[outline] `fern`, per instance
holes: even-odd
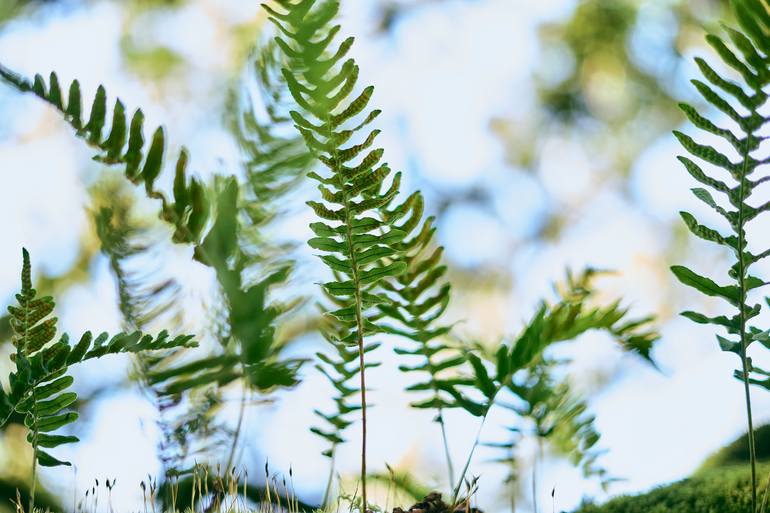
[[[594,416],[589,413],[587,403],[575,394],[568,380],[556,380],[553,375],[558,362],[544,358],[525,371],[525,376],[509,383],[506,389],[519,400],[512,404],[504,403],[499,404],[515,413],[518,422],[507,428],[514,436],[508,442],[484,444],[505,452],[495,461],[509,466],[509,474],[505,481],[511,485],[511,502],[517,491],[514,486],[518,481],[518,461],[516,449],[521,438],[529,435],[537,441],[538,450],[532,468],[532,488],[534,509],[537,509],[537,471],[538,461],[542,461],[544,446],[546,442],[554,453],[568,458],[572,464],[582,469],[584,477],[597,476],[605,488],[611,480],[605,469],[597,465],[596,460],[602,454],[596,447],[600,437],[594,422]],[[529,421],[530,427],[522,425],[520,421]]]
[[[704,294],[726,300],[734,309],[732,315],[712,317],[688,310],[682,314],[697,323],[715,325],[727,330],[727,337],[716,335],[722,350],[734,353],[740,358],[741,368],[735,375],[743,381],[749,436],[749,447],[752,476],[752,511],[756,511],[756,459],[750,391],[751,373],[755,371],[748,353],[749,346],[756,341],[768,346],[767,333],[749,323],[760,313],[761,305],[749,303],[749,292],[765,285],[764,281],[750,274],[750,266],[770,255],[770,249],[755,254],[747,249],[746,229],[751,222],[770,208],[767,202],[754,206],[749,203],[755,196],[755,189],[768,180],[768,176],[757,177],[757,172],[769,160],[755,157],[765,137],[759,133],[768,120],[761,112],[767,102],[765,87],[770,81],[770,18],[766,3],[759,0],[733,0],[732,5],[741,30],[726,28],[732,46],[718,35],[708,35],[706,39],[727,66],[737,72],[740,83],[725,78],[700,57],[695,60],[708,84],[698,80],[692,81],[701,96],[734,123],[734,128],[722,128],[687,104],[679,105],[694,126],[725,141],[734,149],[737,161],[709,145],[700,143],[684,133],[675,131],[675,135],[687,152],[713,167],[704,169],[696,162],[684,156],[679,157],[689,174],[705,187],[692,188],[693,194],[725,219],[730,229],[729,235],[702,224],[689,212],[680,212],[685,224],[695,236],[727,248],[736,258],[728,273],[730,283],[724,285],[682,266],[673,266],[672,270],[678,280]]]
[[[352,415],[362,410],[362,403],[356,399],[361,395],[361,388],[353,381],[359,374],[361,369],[358,348],[344,343],[342,339],[347,331],[345,324],[334,318],[327,318],[321,328],[321,333],[334,351],[332,355],[321,352],[315,353],[318,360],[314,367],[330,381],[335,390],[334,402],[335,406],[334,411],[327,412],[317,409],[313,412],[322,420],[322,426],[312,426],[309,430],[325,440],[330,445],[322,454],[330,459],[329,472],[322,504],[327,505],[329,501],[335,468],[335,457],[338,446],[345,442],[344,432],[354,421]],[[380,343],[367,343],[364,348],[364,354],[372,352],[379,347]],[[379,362],[364,362],[364,368],[373,368],[379,366]],[[329,298],[330,303],[334,303],[334,298]]]
[[[24,416],[24,422],[29,431],[27,439],[33,448],[33,485],[30,511],[34,505],[34,491],[37,465],[48,466],[70,465],[43,450],[78,441],[76,437],[54,434],[57,430],[77,420],[77,413],[68,409],[77,399],[77,394],[68,390],[75,380],[66,374],[69,368],[73,365],[110,354],[139,352],[193,346],[192,336],[186,335],[170,338],[167,332],[162,332],[156,337],[135,332],[129,334],[121,333],[110,338],[105,332],[95,338],[87,331],[74,346],[70,345],[67,335],[63,335],[57,342],[51,343],[55,337],[57,319],[50,316],[54,308],[54,300],[50,297],[38,297],[31,280],[31,266],[28,252],[23,249],[22,284],[20,293],[16,295],[17,305],[8,308],[14,333],[12,340],[15,350],[12,359],[16,366],[16,372],[9,374],[10,394],[0,390],[1,406],[0,427],[6,422],[14,410]]]
[[[244,209],[255,231],[263,228],[275,218],[280,200],[298,186],[312,162],[312,156],[305,146],[304,141],[294,130],[288,112],[293,104],[284,79],[280,71],[283,63],[282,55],[273,41],[258,47],[253,58],[253,75],[245,84],[255,86],[256,95],[245,86],[233,109],[239,114],[232,124],[232,130],[245,155],[244,167],[246,178],[244,186],[247,198]],[[270,247],[263,237],[259,242],[261,253]],[[266,113],[258,112],[260,105]]]
[[[206,188],[198,179],[187,179],[188,152],[183,148],[177,160],[172,202],[154,185],[164,166],[165,136],[162,128],[156,129],[148,146],[144,140],[144,116],[139,109],[128,122],[123,104],[118,98],[112,111],[110,134],[104,134],[107,123],[106,91],[100,86],[92,103],[88,121],[83,121],[81,92],[77,80],[70,85],[68,99],[64,101],[58,78],[53,72],[47,84],[40,75],[29,81],[0,65],[0,78],[19,91],[32,93],[58,109],[80,137],[97,150],[96,160],[106,164],[121,165],[126,177],[135,184],[143,184],[147,196],[161,201],[160,217],[174,227],[173,241],[193,244],[195,259],[214,269],[226,306],[221,353],[186,359],[182,364],[167,365],[168,359],[158,360],[154,369],[145,368],[145,377],[160,397],[179,404],[181,396],[213,386],[220,388],[242,379],[250,389],[264,394],[278,387],[293,386],[297,381],[297,371],[304,360],[295,358],[283,359],[280,354],[289,341],[276,336],[276,323],[292,306],[269,302],[270,288],[285,281],[292,264],[285,258],[273,258],[279,252],[267,245],[260,231],[274,215],[268,206],[289,189],[310,161],[301,139],[280,138],[272,133],[278,118],[272,117],[273,125],[261,125],[253,118],[246,117],[236,126],[236,135],[250,158],[245,164],[247,181],[242,185],[233,178],[218,178],[214,199],[217,205],[216,219],[211,223],[210,198]],[[129,326],[157,312],[146,311],[154,297],[127,296],[126,277],[120,275],[120,261],[131,257],[132,248],[113,246],[120,240],[108,241],[102,232],[103,249],[110,254],[118,282],[121,308]],[[260,85],[270,89],[273,85],[267,82],[267,66],[273,64],[258,62]],[[101,222],[104,228],[109,212],[103,211]]]
[[[123,328],[129,330],[144,330],[151,326],[165,326],[178,328],[182,321],[181,286],[176,280],[165,277],[160,270],[147,262],[162,249],[158,239],[166,234],[155,233],[153,224],[141,219],[136,219],[132,197],[122,182],[108,182],[108,186],[94,189],[92,195],[94,205],[92,213],[102,252],[107,256],[116,282],[119,309],[123,317]],[[186,357],[187,348],[175,348],[164,352],[142,353],[134,355],[137,377],[158,411],[159,417],[158,425],[164,437],[159,444],[160,458],[165,470],[163,475],[177,471],[191,452],[201,452],[224,437],[224,426],[215,417],[221,403],[221,390],[209,387],[189,391],[183,405],[179,405],[179,398],[167,395],[149,383],[147,377],[154,372],[171,369]],[[206,447],[194,447],[194,442],[206,439]]]
[[[33,81],[29,81],[0,64],[0,78],[20,92],[33,94],[58,109],[80,138],[97,150],[94,160],[110,165],[122,165],[126,178],[136,185],[143,184],[148,196],[161,201],[161,217],[175,227],[174,239],[179,242],[194,242],[199,239],[209,217],[208,204],[204,185],[194,177],[188,181],[186,174],[188,154],[183,148],[176,162],[176,171],[173,190],[173,202],[168,199],[164,193],[155,188],[155,183],[163,168],[165,149],[165,132],[161,126],[155,129],[148,149],[144,137],[144,113],[138,108],[128,122],[125,105],[117,98],[112,111],[110,133],[105,135],[107,120],[107,97],[105,87],[99,86],[92,103],[88,120],[83,122],[82,101],[79,83],[76,79],[70,84],[66,102],[56,73],[51,73],[47,84],[42,75],[36,75]]]
[[[245,266],[249,261],[238,243],[240,224],[238,219],[239,187],[234,177],[220,181],[215,221],[202,243],[195,248],[198,258],[213,267],[226,305],[226,330],[221,338],[222,350],[167,368],[148,372],[147,380],[164,396],[173,397],[208,386],[225,387],[241,379],[247,389],[266,394],[279,387],[292,387],[298,382],[297,373],[304,360],[300,358],[283,358],[282,354],[285,344],[276,337],[276,321],[287,311],[285,305],[269,303],[269,289],[285,281],[291,266],[285,264],[273,269],[254,282],[244,280]],[[236,436],[230,454],[234,454]]]
[[[493,354],[469,352],[467,358],[471,369],[470,384],[450,382],[439,386],[454,398],[445,406],[460,408],[481,419],[478,433],[455,488],[453,502],[456,500],[465,475],[480,439],[481,432],[489,412],[497,402],[499,395],[504,389],[514,393],[520,385],[521,372],[526,371],[542,361],[544,351],[557,343],[573,341],[588,330],[601,330],[607,332],[626,351],[636,353],[652,364],[650,352],[659,335],[649,327],[652,318],[627,319],[629,310],[621,307],[619,301],[614,301],[605,306],[591,307],[588,300],[595,294],[592,283],[598,272],[592,269],[588,269],[576,277],[568,274],[566,290],[561,292],[560,301],[553,305],[543,302],[517,338],[510,343],[502,342]]]
[[[358,347],[362,421],[362,503],[366,508],[366,396],[365,369],[366,337],[384,330],[375,322],[379,315],[376,306],[390,302],[382,293],[382,282],[405,272],[408,265],[400,258],[403,251],[401,244],[419,221],[419,216],[407,218],[402,224],[396,224],[414,209],[414,200],[409,199],[389,209],[399,193],[400,174],[396,173],[387,185],[391,171],[387,164],[381,164],[383,149],[371,149],[379,132],[373,129],[357,143],[348,143],[380,114],[379,110],[365,112],[374,88],[366,87],[352,99],[348,99],[356,86],[359,70],[352,58],[342,62],[353,43],[353,38],[347,38],[334,50],[329,49],[340,27],[327,27],[340,8],[337,1],[302,0],[295,2],[282,0],[277,2],[280,11],[263,4],[279,32],[275,39],[290,64],[283,70],[287,85],[300,111],[291,111],[291,116],[308,147],[330,172],[326,176],[313,172],[308,175],[318,182],[323,202],[309,201],[309,205],[322,221],[310,225],[316,236],[309,241],[310,246],[325,253],[321,259],[343,278],[323,284],[324,290],[339,301],[341,307],[329,313],[345,328],[338,341]]]
[[[412,407],[423,409],[435,409],[436,421],[440,426],[450,484],[454,482],[454,471],[450,454],[443,412],[450,404],[451,399],[441,388],[467,383],[462,377],[458,377],[459,368],[466,362],[465,357],[441,339],[451,331],[451,326],[438,324],[449,303],[451,287],[448,282],[443,281],[448,267],[442,264],[443,247],[432,247],[435,230],[433,217],[428,217],[415,237],[399,244],[400,255],[398,259],[406,264],[406,272],[384,283],[384,288],[391,293],[392,301],[378,305],[381,312],[396,323],[385,328],[388,333],[398,335],[412,342],[412,348],[394,348],[397,354],[421,358],[422,362],[417,365],[399,365],[401,372],[427,374],[422,381],[407,387],[408,391],[422,394],[426,391],[431,392],[431,397],[410,403]],[[421,221],[425,203],[419,193],[410,198],[412,212],[409,224],[414,226]]]

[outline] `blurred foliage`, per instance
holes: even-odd
[[[693,35],[700,33],[704,23],[713,24],[714,18],[728,19],[725,0],[669,1],[645,0],[583,0],[578,2],[566,18],[548,21],[539,27],[539,44],[533,76],[535,84],[537,103],[512,117],[500,116],[490,120],[490,126],[505,148],[506,160],[512,168],[525,170],[539,180],[549,197],[551,191],[540,175],[542,143],[552,137],[563,138],[575,143],[586,155],[595,156],[588,164],[593,185],[587,193],[571,202],[568,209],[553,203],[554,197],[548,198],[548,206],[534,233],[523,240],[511,240],[509,247],[520,250],[523,244],[534,244],[544,241],[558,242],[563,239],[572,225],[590,206],[598,191],[605,189],[618,190],[633,209],[636,200],[629,192],[627,179],[641,154],[661,137],[665,137],[685,119],[675,104],[683,97],[686,81],[681,56],[702,46],[701,38]],[[436,191],[449,204],[469,204],[496,215],[490,205],[497,192],[484,185],[475,185],[452,194]]]

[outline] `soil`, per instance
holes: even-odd
[[[476,508],[470,507],[467,500],[460,501],[452,510],[450,505],[444,502],[442,498],[442,494],[437,492],[432,492],[426,496],[423,500],[414,504],[407,510],[398,507],[393,509],[393,513],[483,513]]]

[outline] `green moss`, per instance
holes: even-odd
[[[645,494],[633,496],[625,496],[614,499],[601,506],[585,505],[574,513],[745,513],[751,509],[750,471],[748,464],[743,465],[717,468],[701,472],[694,476],[672,484],[656,488]],[[770,465],[762,465],[758,469],[760,475],[767,475],[770,470]]]
[[[739,465],[749,461],[748,439],[746,433],[726,446],[709,456],[698,471],[698,473],[713,469],[719,467],[731,465]],[[756,451],[758,460],[763,461],[770,461],[770,424],[759,427],[755,431]]]
[[[586,504],[573,513],[744,513],[751,509],[750,469],[748,463],[748,436],[744,434],[708,457],[700,468],[691,477],[678,482],[656,488],[644,494],[619,497],[600,506]],[[758,459],[764,463],[758,467],[760,498],[765,486],[765,476],[770,475],[770,424],[755,429]]]

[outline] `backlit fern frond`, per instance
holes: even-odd
[[[108,259],[117,284],[118,304],[126,329],[145,329],[154,324],[176,324],[180,322],[181,313],[179,304],[181,287],[176,280],[159,276],[157,269],[149,270],[146,262],[134,263],[144,257],[151,260],[153,252],[159,251],[151,233],[151,225],[143,220],[136,219],[133,211],[134,200],[130,193],[121,182],[112,181],[92,190],[92,200],[95,204],[91,212],[97,236],[101,245],[101,250]]]
[[[254,77],[246,85],[254,84],[256,91],[252,93],[245,87],[237,108],[239,115],[233,124],[234,133],[245,155],[244,168],[246,172],[246,185],[247,193],[246,212],[252,225],[262,228],[275,217],[278,200],[294,189],[307,172],[313,159],[304,142],[293,127],[293,123],[288,113],[293,104],[281,70],[283,55],[272,40],[258,48],[253,59]]]
[[[499,394],[505,389],[517,396],[517,390],[529,391],[526,378],[546,362],[544,354],[547,349],[556,344],[574,341],[587,331],[598,330],[606,332],[626,351],[638,354],[651,363],[650,350],[659,336],[650,326],[653,318],[628,319],[628,310],[621,307],[619,301],[612,301],[606,306],[593,306],[590,301],[595,292],[593,281],[597,274],[595,270],[589,269],[575,277],[568,273],[566,287],[559,293],[559,301],[551,305],[544,301],[516,339],[509,343],[502,342],[494,352],[482,347],[479,354],[471,352],[466,355],[471,368],[471,381],[467,384],[442,386],[454,399],[445,406],[461,408],[482,419],[482,425],[490,410],[497,402]],[[456,497],[473,454],[472,450],[455,491]],[[509,450],[513,447],[508,444],[505,448]],[[526,402],[526,397],[518,397]]]
[[[606,470],[595,463],[602,451],[596,447],[600,437],[595,424],[595,417],[589,412],[587,402],[576,395],[568,381],[554,379],[553,372],[557,363],[553,361],[543,361],[534,366],[523,379],[515,383],[511,382],[507,388],[520,400],[518,405],[505,405],[517,414],[520,419],[531,422],[532,426],[531,435],[541,444],[547,443],[552,453],[568,458],[573,465],[581,468],[585,477],[596,476],[601,480],[603,485],[609,482]],[[515,473],[515,462],[501,460],[509,465]],[[527,434],[525,427],[521,427],[518,434]]]
[[[92,213],[102,252],[106,255],[115,278],[118,297],[118,306],[123,318],[124,330],[145,330],[156,325],[177,331],[182,323],[182,287],[175,279],[166,277],[154,264],[158,252],[162,250],[150,222],[135,216],[133,198],[122,182],[115,181],[92,191],[94,205]],[[189,394],[184,402],[175,396],[169,396],[150,384],[146,378],[152,373],[171,368],[187,357],[188,348],[174,348],[170,350],[134,354],[137,377],[158,411],[159,419],[158,424],[163,436],[159,445],[161,461],[166,473],[182,467],[189,454],[203,452],[196,443],[205,438],[207,447],[224,437],[224,427],[215,419],[221,402],[221,390],[215,387],[204,387]]]
[[[253,283],[245,281],[243,275],[244,265],[248,260],[244,257],[238,244],[239,222],[238,218],[239,190],[237,182],[233,177],[220,181],[215,222],[202,244],[195,248],[199,259],[214,269],[227,306],[228,337],[237,342],[237,351],[226,351],[215,357],[208,356],[164,371],[151,374],[150,381],[157,385],[163,384],[166,394],[177,394],[202,384],[215,383],[219,386],[224,386],[240,378],[246,379],[251,389],[261,392],[268,392],[277,387],[288,387],[297,384],[296,373],[303,360],[295,358],[282,359],[280,353],[282,348],[275,337],[275,323],[277,318],[285,312],[285,306],[270,303],[268,293],[270,288],[285,281],[290,270],[290,265],[286,264],[273,269]]]
[[[20,293],[16,295],[17,305],[8,308],[12,318],[11,323],[14,333],[13,342],[17,352],[11,356],[16,366],[16,372],[10,374],[10,394],[4,394],[4,418],[0,420],[2,426],[13,409],[25,416],[25,424],[30,431],[27,439],[33,446],[35,462],[45,466],[69,465],[43,450],[78,441],[75,437],[52,434],[56,431],[77,419],[77,413],[68,409],[77,399],[77,394],[66,390],[73,384],[73,378],[65,373],[73,365],[110,354],[129,353],[193,346],[192,336],[186,335],[171,338],[165,330],[156,337],[145,335],[137,331],[129,334],[121,333],[111,337],[105,332],[95,338],[87,331],[74,346],[70,344],[66,333],[56,342],[52,342],[56,334],[57,319],[50,316],[54,308],[54,300],[50,297],[38,297],[31,284],[31,266],[28,252],[23,250],[22,287]]]
[[[566,283],[559,293],[559,300],[552,304],[543,302],[517,338],[509,344],[503,342],[493,354],[484,351],[484,359],[471,352],[468,358],[473,370],[473,380],[472,387],[482,392],[487,400],[479,402],[471,400],[458,391],[466,384],[454,387],[448,385],[444,388],[453,394],[455,401],[448,405],[465,408],[470,414],[484,416],[493,403],[497,393],[511,381],[517,372],[541,361],[543,351],[555,344],[574,341],[581,335],[592,330],[605,331],[625,351],[634,353],[653,364],[650,352],[660,335],[650,327],[654,317],[629,318],[628,309],[621,306],[619,300],[611,301],[606,305],[593,305],[592,300],[596,292],[593,282],[599,272],[590,268],[575,276],[568,272]],[[487,360],[493,365],[493,372],[488,372],[483,360]]]
[[[770,248],[753,253],[748,248],[746,230],[750,223],[770,209],[770,202],[757,202],[756,188],[770,179],[767,174],[759,175],[769,160],[758,155],[762,153],[763,129],[769,119],[765,114],[768,96],[765,90],[770,80],[770,16],[767,3],[759,0],[733,0],[731,4],[741,29],[726,28],[729,41],[712,34],[705,38],[738,80],[726,77],[701,58],[695,60],[706,82],[695,80],[691,81],[702,97],[729,120],[727,126],[720,126],[688,104],[680,105],[691,123],[711,137],[721,139],[732,150],[730,156],[681,132],[673,132],[681,144],[697,161],[684,156],[679,157],[689,174],[704,187],[692,188],[693,194],[723,218],[729,230],[719,230],[705,225],[688,212],[681,212],[681,216],[689,230],[697,237],[725,247],[735,259],[728,272],[729,283],[715,281],[683,266],[673,266],[672,271],[680,281],[706,295],[724,299],[733,309],[732,315],[711,317],[694,311],[687,311],[682,314],[697,323],[715,325],[726,330],[728,336],[716,335],[722,350],[734,353],[740,358],[741,368],[735,375],[743,381],[747,412],[752,472],[752,503],[756,511],[756,482],[755,453],[749,384],[753,367],[747,352],[753,342],[770,347],[767,332],[750,323],[760,313],[761,305],[752,303],[749,294],[767,283],[750,273],[751,266],[770,255]]]
[[[339,338],[342,343],[357,346],[361,383],[363,431],[362,470],[362,502],[366,505],[365,466],[366,427],[365,338],[383,330],[375,322],[378,312],[374,307],[390,300],[381,293],[381,283],[389,277],[400,275],[406,270],[407,264],[400,260],[400,244],[415,226],[396,223],[409,214],[410,206],[408,200],[392,210],[387,209],[399,193],[400,173],[391,176],[390,166],[382,163],[383,149],[371,149],[380,130],[370,130],[366,136],[355,137],[379,115],[379,110],[366,111],[374,89],[370,86],[355,94],[359,70],[353,59],[344,60],[354,38],[346,38],[335,50],[332,45],[340,27],[330,25],[340,7],[337,1],[279,0],[277,9],[263,5],[278,29],[275,40],[288,61],[283,74],[290,92],[299,109],[290,113],[297,129],[316,158],[328,168],[328,174],[313,172],[308,175],[318,182],[322,200],[307,202],[321,220],[310,225],[316,236],[309,241],[310,246],[326,254],[321,257],[330,269],[343,278],[323,284],[324,291],[340,300],[341,307],[329,313],[345,327]]]
[[[174,239],[179,242],[194,242],[199,239],[209,216],[205,186],[194,177],[188,180],[186,170],[188,157],[186,150],[182,150],[176,161],[176,171],[173,190],[173,201],[169,200],[164,193],[155,188],[155,181],[163,170],[165,149],[165,132],[160,126],[154,132],[148,148],[144,136],[144,115],[141,109],[136,109],[129,122],[124,104],[117,98],[112,111],[109,133],[105,133],[108,112],[106,89],[100,85],[91,105],[88,121],[84,121],[80,87],[77,79],[70,84],[66,101],[56,73],[51,73],[48,84],[41,75],[36,75],[33,81],[29,81],[0,64],[0,78],[20,92],[31,93],[58,109],[80,138],[98,151],[94,159],[109,165],[123,165],[125,177],[135,184],[144,186],[148,196],[161,201],[161,217],[175,227]]]
[[[430,393],[430,397],[412,402],[412,407],[436,410],[436,420],[441,429],[450,483],[454,482],[454,472],[449,450],[443,411],[446,407],[451,407],[453,400],[446,392],[446,388],[468,383],[467,379],[461,376],[460,369],[467,361],[462,351],[448,344],[442,337],[450,332],[451,326],[439,323],[449,303],[451,287],[445,279],[447,268],[442,262],[443,247],[433,247],[433,239],[436,229],[433,225],[434,218],[430,217],[423,221],[424,200],[421,194],[415,193],[407,201],[411,214],[406,223],[408,232],[422,221],[422,227],[414,236],[399,243],[400,255],[394,259],[406,263],[406,272],[387,280],[382,287],[388,291],[392,301],[378,305],[381,312],[390,320],[396,323],[385,326],[387,332],[405,338],[413,343],[411,347],[394,349],[397,354],[420,358],[420,363],[413,365],[399,365],[400,371],[425,375],[421,381],[407,387],[408,391],[420,394]]]

